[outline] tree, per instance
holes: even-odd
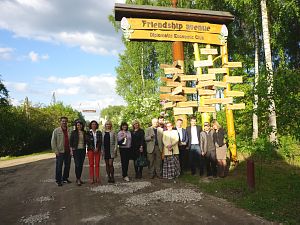
[[[5,106],[9,105],[8,97],[9,97],[8,91],[3,83],[1,79],[0,78],[0,108],[1,106]],[[1,74],[0,77],[1,78]]]

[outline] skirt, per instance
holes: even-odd
[[[216,148],[216,156],[217,160],[226,160],[227,147],[225,143],[223,146],[219,147]]]
[[[169,155],[171,156],[166,156],[164,157],[163,172],[163,178],[169,179],[173,179],[179,176],[180,174],[180,163],[178,157],[178,155]]]

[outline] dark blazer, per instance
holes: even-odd
[[[94,143],[94,138],[92,130],[91,130],[87,132],[87,149],[90,150],[95,150]],[[96,137],[97,141],[96,142],[96,146],[97,150],[99,150],[100,151],[102,143],[102,135],[101,131],[97,130],[96,133]]]
[[[187,130],[187,134],[189,138],[188,137],[188,142],[187,146],[190,150],[191,144],[191,137],[192,139],[191,130],[191,126],[189,126],[188,128],[187,126],[186,132]],[[197,134],[199,145],[200,147],[200,134],[202,130],[202,128],[200,126],[196,125],[197,133]]]
[[[178,134],[179,138],[179,142],[183,142],[188,143],[189,139],[189,137],[186,129],[182,128],[182,141],[180,138],[179,132]],[[177,128],[176,129],[177,131]]]
[[[77,130],[73,130],[71,133],[70,140],[70,147],[76,149],[74,150],[78,149],[78,145],[79,139],[78,131]],[[83,131],[84,146],[86,146],[87,140],[87,135],[85,131]]]
[[[143,154],[145,154],[147,153],[146,149],[145,134],[144,130],[142,129],[138,129],[136,132],[132,131],[131,132],[132,141],[131,145],[133,152],[133,159],[135,159],[139,156],[140,152],[140,146],[143,146]]]

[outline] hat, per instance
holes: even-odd
[[[209,122],[204,122],[204,126],[210,126]]]

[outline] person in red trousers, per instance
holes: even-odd
[[[89,169],[90,184],[98,183],[101,183],[100,176],[100,171],[99,166],[101,155],[102,135],[101,131],[97,130],[99,125],[98,124],[95,120],[94,120],[90,122],[89,126],[90,130],[86,133],[88,133],[88,143],[87,141],[88,149]]]

